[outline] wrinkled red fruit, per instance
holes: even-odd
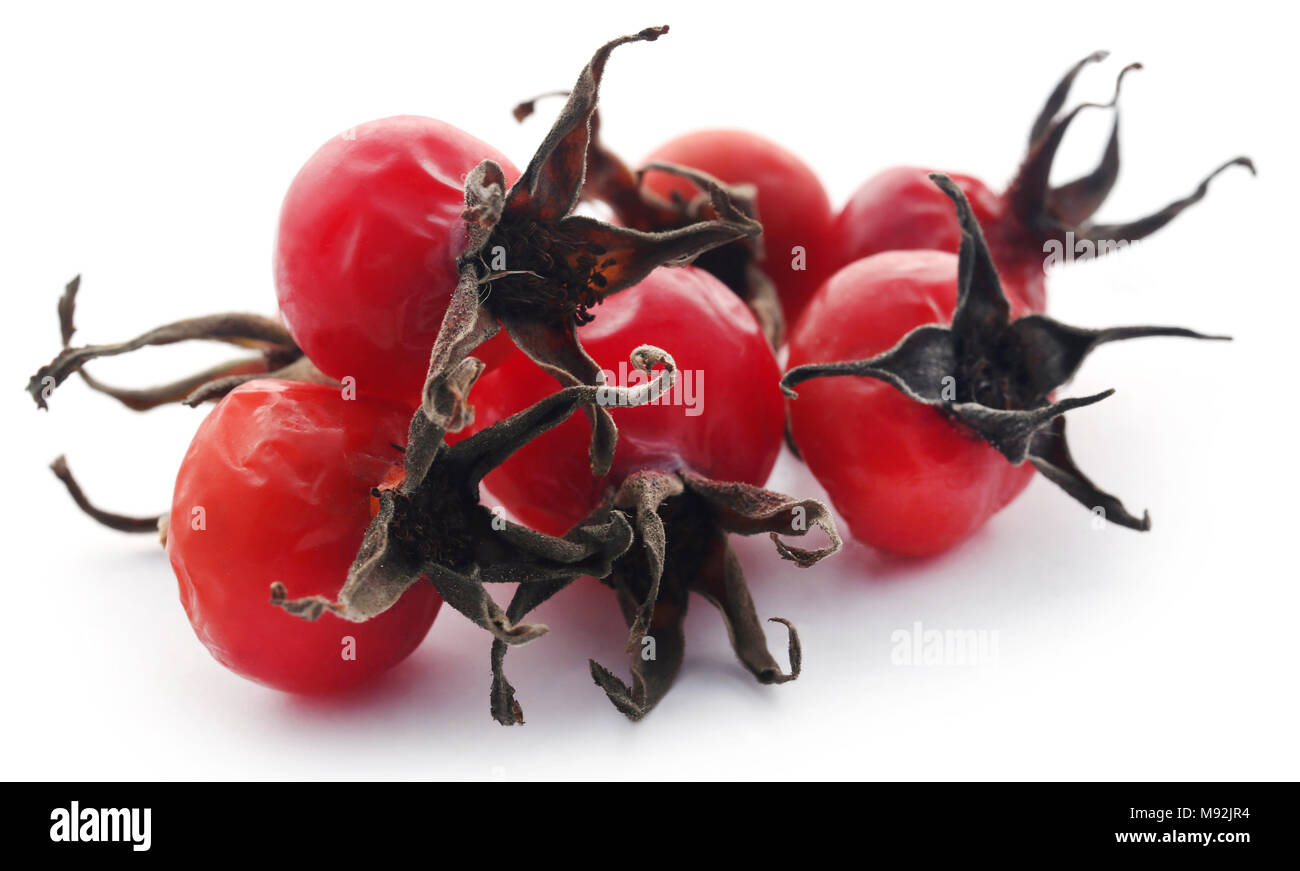
[[[335,691],[363,684],[408,656],[426,635],[442,603],[432,584],[417,584],[390,609],[366,624],[337,621],[304,622],[268,604],[268,585],[279,582],[305,594],[335,594],[346,577],[371,519],[370,492],[403,457],[396,446],[405,443],[411,408],[381,399],[344,400],[337,388],[298,382],[259,380],[242,385],[224,398],[200,426],[178,472],[167,538],[167,551],[179,582],[181,599],[196,634],[217,660],[242,676],[277,689],[295,692]]]
[[[419,116],[397,116],[364,123],[328,140],[306,163],[290,185],[281,210],[275,257],[275,280],[280,309],[295,341],[320,369],[334,378],[354,377],[359,394],[418,402],[432,347],[458,279],[457,259],[467,246],[464,182],[470,171],[487,158],[498,163],[511,183],[520,173],[507,158],[491,146],[444,122]],[[477,349],[481,360],[491,365],[511,350],[508,340],[502,337]]]

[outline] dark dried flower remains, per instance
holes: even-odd
[[[651,233],[672,232],[701,222],[719,220],[740,223],[760,220],[755,186],[749,184],[729,185],[702,171],[664,162],[651,163],[635,172],[602,142],[599,135],[599,114],[593,111],[590,127],[591,133],[582,198],[607,204],[623,225]],[[764,252],[761,236],[751,235],[700,254],[694,265],[711,273],[740,296],[750,306],[773,348],[779,348],[784,339],[785,323],[775,285],[762,267]],[[644,174],[653,171],[669,173],[689,180],[701,192],[689,201],[675,195],[671,200],[663,198],[643,185]],[[541,95],[516,106],[513,113],[520,122],[531,115],[539,98],[570,95],[563,91]]]
[[[958,299],[951,326],[927,325],[913,329],[890,350],[868,360],[799,366],[787,372],[781,383],[788,396],[796,397],[793,387],[812,378],[832,376],[866,376],[885,381],[915,401],[930,405],[998,450],[1014,465],[1028,460],[1049,479],[1090,509],[1102,508],[1108,520],[1139,531],[1151,528],[1149,516],[1136,517],[1115,497],[1099,489],[1075,465],[1066,442],[1064,412],[1098,402],[1114,391],[1055,401],[1050,394],[1071,379],[1087,355],[1098,346],[1108,342],[1148,336],[1170,336],[1203,339],[1226,339],[1175,327],[1137,326],[1090,330],[1066,325],[1038,313],[1010,321],[1009,308],[983,234],[962,191],[945,175],[936,172],[930,176],[955,204],[962,233],[958,270]]]
[[[561,588],[581,575],[604,577],[633,541],[633,531],[625,515],[604,505],[560,539],[508,521],[479,503],[479,485],[483,478],[522,445],[560,424],[582,406],[633,406],[652,401],[673,385],[676,369],[671,356],[656,347],[642,346],[632,353],[632,365],[646,373],[663,366],[655,378],[634,387],[576,386],[563,389],[528,408],[451,446],[445,442],[445,428],[418,409],[413,416],[404,455],[404,478],[397,488],[377,491],[380,505],[336,599],[317,596],[292,599],[283,585],[272,585],[271,602],[292,614],[314,621],[327,613],[361,623],[389,609],[415,582],[431,581],[446,603],[492,634],[498,644],[522,644],[547,632],[545,625],[521,623],[522,613],[502,609],[486,590],[485,583],[520,583],[515,599]],[[471,356],[460,363],[434,398],[442,419],[457,420],[464,416],[464,399],[482,370],[482,363]],[[494,650],[493,714],[499,718],[497,684],[508,685]],[[510,718],[522,723],[522,712],[511,696]]]
[[[746,484],[714,481],[688,471],[666,472],[647,470],[630,475],[593,516],[604,516],[607,511],[627,517],[635,533],[635,545],[618,556],[601,580],[613,589],[629,631],[626,650],[632,679],[630,686],[593,659],[589,664],[592,676],[617,709],[633,720],[640,720],[664,698],[681,668],[685,646],[683,623],[690,593],[698,593],[721,611],[737,658],[763,684],[783,683],[799,676],[802,658],[798,635],[790,621],[777,617],[768,619],[788,627],[790,672],[784,672],[769,652],[763,629],[739,563],[728,541],[728,534],[770,534],[781,557],[805,569],[839,550],[842,543],[828,508],[817,500],[800,500]],[[513,688],[501,672],[507,641],[498,639],[493,648],[492,716],[506,726],[520,721]],[[569,581],[519,587],[506,615],[516,622],[561,590]],[[788,545],[778,534],[801,536],[818,527],[828,538],[827,546],[809,551]]]
[[[1159,230],[1206,195],[1211,181],[1230,166],[1242,166],[1255,173],[1254,163],[1242,155],[1222,164],[1202,180],[1191,194],[1141,218],[1116,224],[1092,223],[1091,218],[1104,202],[1117,181],[1120,169],[1118,98],[1125,74],[1143,68],[1140,63],[1129,64],[1118,73],[1113,99],[1104,104],[1083,103],[1058,117],[1077,76],[1089,65],[1107,59],[1109,52],[1098,51],[1076,63],[1056,86],[1031,128],[1027,153],[1006,194],[1020,229],[1029,235],[1036,248],[1047,240],[1104,243],[1137,241]],[[1050,185],[1051,169],[1068,128],[1080,113],[1089,108],[1114,110],[1114,119],[1102,160],[1092,171],[1063,185]],[[1107,245],[1097,247],[1098,254],[1111,250]]]
[[[80,286],[80,275],[68,283],[58,305],[62,351],[30,378],[26,389],[40,408],[46,409],[48,396],[71,375],[78,372],[89,387],[117,399],[132,410],[143,411],[173,402],[194,406],[219,399],[239,385],[258,378],[277,378],[334,384],[305,357],[282,324],[274,319],[247,313],[225,313],[184,320],[154,328],[130,340],[119,343],[70,347],[76,329],[74,322],[76,299]],[[190,340],[209,340],[255,351],[207,369],[155,387],[136,389],[114,387],[100,382],[82,368],[93,359],[119,355],[150,346],[167,345]]]
[[[684,624],[690,592],[701,595],[721,612],[737,659],[762,684],[777,684],[796,679],[801,671],[802,653],[798,635],[790,621],[778,617],[768,618],[787,627],[790,672],[784,672],[768,650],[765,634],[741,566],[729,543],[728,534],[769,534],[781,556],[803,569],[840,550],[841,541],[828,508],[816,499],[800,500],[746,484],[715,481],[687,471],[671,473],[649,471],[630,476],[613,496],[614,506],[631,514],[640,546],[619,557],[606,581],[615,591],[629,630],[627,652],[632,681],[630,686],[594,660],[590,662],[592,676],[618,710],[633,720],[639,720],[662,700],[679,672],[684,654]],[[778,534],[802,535],[819,527],[829,539],[827,546],[809,551],[788,545]]]
[[[465,185],[469,245],[459,261],[460,278],[433,350],[425,396],[425,411],[442,426],[455,429],[453,420],[439,419],[431,400],[465,357],[504,326],[516,345],[564,386],[601,384],[601,370],[580,345],[575,328],[591,319],[590,309],[612,294],[631,287],[661,265],[685,265],[709,249],[761,233],[761,225],[733,208],[721,190],[717,215],[656,233],[622,227],[574,214],[586,177],[592,118],[596,110],[600,82],[610,53],[625,43],[657,40],[668,27],[654,27],[612,41],[600,47],[580,75],[559,117],[517,182],[508,188],[502,168],[488,159],[471,171]],[[592,404],[586,409],[593,422],[592,464],[598,475],[610,468],[614,427],[606,410]]]

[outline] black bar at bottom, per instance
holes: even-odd
[[[813,784],[735,785],[494,783],[488,784],[339,783],[7,784],[3,827],[5,847],[93,858],[112,851],[121,857],[321,856],[335,862],[344,854],[376,858],[399,850],[436,861],[477,840],[486,857],[497,850],[502,861],[524,846],[531,855],[552,848],[556,862],[584,856],[612,858],[648,837],[650,853],[672,848],[662,842],[692,828],[689,840],[722,838],[714,846],[726,852],[751,840],[754,848],[801,851],[828,838],[852,852],[906,846],[926,854],[1007,855],[1137,854],[1177,857],[1197,852],[1221,858],[1295,852],[1296,803],[1293,785],[1189,784]],[[611,854],[599,845],[608,838]]]

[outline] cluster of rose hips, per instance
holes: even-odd
[[[362,684],[406,657],[423,639],[444,601],[493,635],[491,713],[501,723],[523,722],[504,668],[505,650],[547,631],[526,616],[578,577],[595,576],[613,588],[628,626],[629,683],[592,660],[590,673],[618,709],[637,720],[660,701],[682,665],[688,594],[699,593],[722,611],[738,659],[764,684],[796,678],[802,661],[798,635],[787,621],[790,671],[775,661],[728,535],[770,533],[780,557],[807,568],[841,546],[827,507],[762,489],[786,435],[858,539],[881,550],[917,556],[942,551],[969,536],[1025,488],[1035,468],[1092,511],[1136,530],[1150,527],[1078,470],[1066,445],[1064,413],[1106,397],[1055,398],[1088,353],[1102,342],[1152,335],[1212,338],[1177,327],[1075,328],[1045,317],[1043,250],[1066,240],[1136,241],[1205,196],[1210,176],[1189,196],[1127,225],[1091,221],[1119,174],[1117,127],[1096,170],[1064,186],[1048,183],[1063,134],[1082,110],[1116,111],[1116,100],[1063,110],[1075,76],[1104,53],[1081,60],[1059,83],[1033,128],[1022,168],[1002,195],[970,177],[896,167],[867,180],[837,216],[815,174],[795,156],[752,134],[729,131],[691,133],[662,146],[635,172],[599,142],[596,105],[607,57],[621,44],[658,39],[668,28],[653,28],[603,45],[583,70],[549,133],[523,172],[486,143],[437,120],[406,115],[362,124],[327,142],[293,179],[282,209],[274,264],[280,319],[228,313],[168,324],[121,344],[72,347],[76,279],[58,305],[64,350],[28,384],[39,406],[72,374],[139,411],[170,402],[217,404],[200,426],[180,468],[169,514],[139,519],[100,510],[85,497],[61,457],[53,466],[80,508],[122,531],[161,531],[193,629],[218,660],[241,675],[286,691],[318,692]],[[93,378],[84,365],[97,358],[195,338],[246,348],[241,358],[152,389],[121,389]],[[827,544],[807,551],[784,540],[820,528]],[[520,523],[480,504],[482,482]],[[575,212],[583,201],[604,203],[613,223]],[[613,367],[630,359],[638,378],[611,384]],[[500,581],[518,584],[504,608],[488,590]],[[700,401],[685,411],[677,402],[690,375]],[[789,365],[783,376],[775,352],[788,345]]]

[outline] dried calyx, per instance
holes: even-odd
[[[425,413],[442,427],[455,428],[456,421],[442,418],[433,401],[467,355],[504,326],[516,345],[564,386],[601,384],[601,369],[582,348],[575,329],[592,318],[588,310],[612,294],[636,284],[660,265],[685,265],[712,248],[759,234],[762,226],[736,209],[723,189],[713,191],[716,215],[662,231],[648,232],[572,214],[579,201],[588,161],[591,119],[596,110],[600,80],[611,51],[624,43],[657,40],[668,28],[657,27],[611,41],[600,48],[581,73],[559,117],[518,181],[507,189],[503,170],[487,159],[470,173],[465,186],[469,247],[459,260],[459,281],[434,346],[424,400]],[[585,408],[593,424],[592,461],[601,474],[609,468],[615,429],[607,411],[593,404]]]
[[[1069,326],[1037,313],[1011,321],[1008,305],[981,230],[962,192],[947,176],[937,173],[930,176],[955,204],[962,233],[958,270],[958,299],[951,326],[927,325],[914,328],[889,351],[867,360],[799,366],[787,372],[781,383],[788,396],[797,396],[792,387],[812,378],[848,375],[870,377],[885,381],[915,401],[930,405],[998,450],[1014,465],[1027,460],[1075,499],[1120,525],[1139,530],[1150,529],[1149,516],[1135,517],[1117,498],[1097,488],[1076,466],[1067,447],[1064,412],[1103,400],[1114,391],[1053,402],[1051,393],[1070,379],[1093,348],[1107,342],[1149,336],[1170,336],[1203,339],[1225,339],[1181,328],[1140,326],[1093,330]]]
[[[27,390],[38,406],[44,410],[53,391],[75,373],[93,390],[108,395],[134,411],[146,411],[166,404],[181,403],[192,407],[219,399],[241,384],[261,377],[334,384],[316,368],[302,352],[279,321],[253,314],[229,313],[184,320],[158,327],[127,341],[119,343],[73,347],[75,308],[81,279],[78,275],[67,286],[57,305],[63,350],[29,379]],[[128,353],[147,347],[173,344],[189,340],[207,340],[238,346],[251,352],[226,362],[154,387],[128,388],[109,385],[92,376],[83,366],[91,360]],[[58,456],[50,467],[81,511],[106,527],[128,533],[157,533],[165,544],[167,515],[131,516],[104,510],[90,501],[69,469],[65,456]]]
[[[630,631],[626,651],[632,680],[630,686],[595,660],[589,661],[592,676],[618,710],[634,721],[642,718],[664,697],[681,667],[684,651],[684,625],[689,593],[695,592],[719,608],[736,656],[761,684],[778,684],[798,678],[802,657],[798,635],[790,621],[778,617],[768,618],[787,627],[790,672],[784,672],[768,650],[766,638],[739,561],[730,546],[727,535],[769,533],[781,557],[804,569],[839,550],[842,543],[827,507],[817,500],[800,500],[746,484],[715,481],[685,470],[676,472],[644,471],[630,476],[612,496],[613,507],[628,514],[636,530],[637,545],[619,558],[604,582],[613,588]],[[829,540],[827,546],[812,550],[792,547],[779,534],[801,536],[819,527]]]
[[[699,170],[663,162],[653,162],[635,172],[603,144],[599,136],[599,113],[592,113],[587,170],[581,198],[606,204],[623,225],[647,232],[671,232],[706,220],[759,221],[756,187],[749,184],[729,185]],[[770,344],[777,349],[784,342],[785,323],[775,285],[762,266],[764,255],[761,236],[752,235],[701,254],[694,265],[711,273],[741,297],[753,311]],[[668,200],[642,185],[646,172],[664,172],[689,180],[701,193],[688,200],[677,195]],[[537,100],[547,97],[570,95],[562,91],[541,95],[516,106],[513,113],[520,122],[533,114]]]
[[[1253,162],[1244,155],[1228,161],[1206,176],[1192,193],[1142,218],[1117,224],[1101,224],[1090,221],[1115,184],[1120,170],[1118,97],[1125,74],[1142,67],[1137,62],[1123,68],[1118,75],[1113,98],[1105,104],[1083,103],[1058,117],[1076,78],[1088,65],[1105,60],[1109,52],[1099,51],[1078,62],[1055,87],[1032,127],[1026,156],[1006,193],[1013,217],[1035,248],[1047,241],[1095,243],[1098,254],[1108,252],[1112,245],[1140,240],[1162,228],[1187,208],[1203,199],[1213,178],[1229,167],[1242,166],[1255,173]],[[1105,151],[1099,164],[1089,173],[1060,186],[1050,185],[1051,168],[1068,128],[1081,111],[1089,108],[1114,110],[1114,119]]]
[[[90,501],[69,469],[65,456],[60,455],[49,465],[55,475],[64,485],[70,496],[81,511],[102,525],[118,531],[132,533],[157,533],[165,545],[168,515],[135,516],[125,515],[101,509]]]
[[[728,533],[750,535],[768,532],[782,557],[805,569],[839,550],[842,543],[827,507],[817,500],[800,500],[745,484],[715,481],[685,470],[670,472],[647,470],[630,475],[593,516],[625,515],[635,531],[635,544],[616,559],[601,580],[614,590],[629,631],[626,649],[632,680],[630,686],[595,660],[588,662],[592,676],[618,710],[634,721],[643,718],[667,693],[681,668],[684,652],[684,622],[690,592],[698,593],[721,611],[737,659],[763,684],[783,683],[799,677],[802,655],[797,633],[790,622],[780,617],[768,618],[787,627],[790,671],[785,673],[769,652],[766,638],[740,565],[728,542]],[[506,726],[522,721],[513,689],[501,670],[507,646],[500,638],[493,645],[492,716]],[[517,622],[568,584],[562,579],[548,584],[520,586],[506,613]],[[812,551],[794,547],[781,540],[780,534],[800,536],[817,527],[828,537],[828,545]]]
[[[727,542],[727,533],[771,533],[781,556],[805,568],[839,549],[841,542],[826,507],[815,500],[796,500],[747,485],[715,482],[688,472],[643,472],[633,476],[561,539],[509,522],[478,503],[479,483],[520,446],[563,422],[578,409],[591,403],[603,409],[649,403],[673,386],[676,365],[668,354],[649,345],[634,351],[631,364],[645,373],[664,367],[654,380],[634,387],[580,386],[565,388],[525,410],[449,447],[444,429],[421,410],[414,414],[405,451],[403,482],[395,488],[375,491],[380,505],[338,597],[291,598],[282,584],[271,587],[271,603],[311,621],[327,615],[363,622],[390,608],[410,586],[427,578],[447,602],[493,635],[491,714],[502,725],[523,723],[523,712],[503,668],[507,649],[546,633],[545,625],[523,622],[529,613],[581,576],[599,577],[615,589],[630,627],[628,646],[634,683],[630,687],[592,661],[592,674],[620,711],[638,720],[663,697],[680,667],[683,648],[682,625],[688,592],[698,592],[721,608],[740,661],[763,683],[779,683],[797,677],[800,661],[798,637],[790,627],[791,673],[785,673],[771,656],[738,562]],[[444,418],[464,417],[464,400],[482,368],[478,360],[469,356],[445,382],[435,399]],[[831,542],[817,551],[790,547],[776,533],[802,535],[812,528],[822,528]],[[488,594],[484,584],[507,581],[520,585],[504,610]],[[654,654],[644,655],[648,637]]]
[[[536,595],[542,600],[581,575],[605,576],[633,543],[633,531],[625,515],[604,505],[560,539],[510,522],[478,502],[481,479],[524,444],[565,421],[578,409],[592,404],[602,408],[640,405],[655,399],[674,384],[676,368],[671,356],[656,347],[642,346],[632,353],[632,364],[644,373],[663,367],[653,379],[636,387],[576,386],[562,389],[527,409],[450,446],[445,441],[446,428],[419,409],[413,415],[404,456],[404,476],[399,486],[374,491],[380,505],[336,599],[315,596],[293,599],[281,584],[271,586],[271,603],[310,621],[327,614],[350,621],[366,621],[389,609],[415,582],[431,581],[447,603],[493,635],[496,645],[521,644],[546,633],[545,625],[524,623],[515,603]],[[483,368],[480,360],[466,357],[431,395],[442,418],[459,420],[467,415],[463,401]],[[509,609],[502,609],[486,590],[485,583],[519,583],[520,587]],[[509,686],[494,646],[493,714],[497,716],[498,685]],[[522,712],[512,703],[511,719],[522,723]]]
[[[132,410],[143,411],[174,402],[196,407],[206,401],[216,401],[242,383],[262,377],[334,383],[315,368],[294,342],[283,325],[274,319],[247,313],[226,313],[184,320],[157,327],[125,342],[72,347],[76,299],[80,286],[80,275],[67,284],[57,306],[63,350],[29,379],[27,390],[39,407],[45,409],[52,391],[77,372],[90,388],[117,399]],[[160,385],[146,388],[122,388],[104,384],[84,370],[85,364],[94,359],[119,355],[147,347],[173,344],[190,340],[207,340],[237,346],[254,352]]]

